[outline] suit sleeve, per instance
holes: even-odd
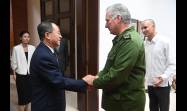
[[[61,73],[58,68],[57,62],[54,59],[54,58],[45,57],[40,60],[39,61],[39,66],[38,64],[39,72],[40,73],[38,73],[41,79],[43,79],[47,84],[48,82],[49,86],[60,89],[64,89],[72,91],[80,92],[84,92],[86,89],[86,83],[82,80],[76,80],[68,78],[63,77]]]

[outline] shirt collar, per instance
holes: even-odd
[[[54,49],[44,43],[51,51],[53,53],[54,53]]]
[[[159,36],[158,35],[160,34],[157,33],[150,42],[146,37],[146,42],[149,43],[156,43],[158,40]]]

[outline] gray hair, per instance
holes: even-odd
[[[128,8],[124,5],[120,3],[119,3],[112,5],[107,8],[106,11],[110,13],[113,19],[119,15],[119,17],[120,15],[122,19],[121,22],[130,24],[131,18],[130,12],[129,12]]]
[[[38,34],[41,41],[43,41],[44,36],[45,38],[45,33],[48,32],[52,32],[53,31],[52,22],[44,21],[40,23],[37,27]]]
[[[147,21],[151,22],[154,27],[155,27],[155,21],[152,19],[146,19],[142,21],[143,24],[146,20]]]

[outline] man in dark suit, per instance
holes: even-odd
[[[37,28],[39,36],[41,41],[34,53],[31,60],[30,69],[32,79],[32,96],[31,107],[31,111],[65,111],[65,90],[75,91],[80,92],[85,92],[87,84],[86,85],[87,78],[84,77],[83,80],[76,80],[68,78],[63,77],[61,72],[59,68],[58,61],[57,57],[54,51],[54,48],[60,45],[60,41],[62,37],[59,28],[55,23],[46,21],[39,24]]]

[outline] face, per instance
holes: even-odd
[[[59,27],[55,24],[52,24],[53,30],[50,34],[49,32],[49,37],[48,37],[50,45],[51,45],[51,47],[55,48],[59,46],[60,44],[60,43],[62,36],[60,32],[60,31]]]
[[[115,17],[113,20],[112,17],[110,14],[111,13],[106,13],[106,15],[105,22],[106,20],[105,28],[109,28],[107,29],[109,30],[111,34],[117,35],[118,33],[118,24],[119,22],[118,17]]]
[[[155,27],[152,22],[148,21],[144,21],[143,23],[142,21],[141,27],[142,33],[143,31],[144,36],[150,38],[148,37],[152,38],[154,35],[155,31]]]
[[[28,44],[30,40],[30,36],[29,33],[24,33],[21,38],[20,38],[22,43],[24,44]]]

